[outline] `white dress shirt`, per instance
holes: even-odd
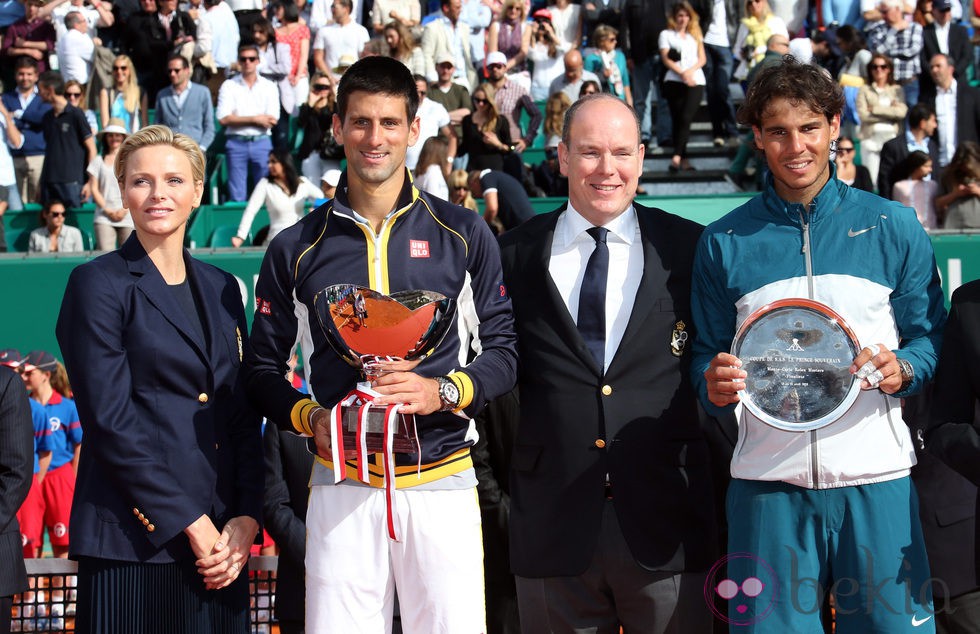
[[[957,82],[954,78],[949,89],[945,90],[938,86],[935,101],[935,107],[938,126],[939,164],[942,168],[949,164],[956,150],[956,127],[957,105],[956,100]]]
[[[607,279],[605,309],[605,371],[609,366],[618,348],[629,321],[644,267],[643,251],[635,208],[631,205],[626,211],[603,226],[608,230],[607,245],[609,252],[609,266]],[[593,225],[574,209],[570,201],[567,209],[558,220],[555,228],[549,265],[549,272],[573,320],[577,323],[580,293],[586,266],[597,242],[586,232]]]
[[[60,71],[65,81],[74,80],[85,86],[88,82],[95,46],[91,38],[74,28],[67,31],[64,37],[57,39],[56,50]]]
[[[244,116],[269,115],[277,119],[280,113],[279,92],[276,84],[260,76],[256,77],[254,84],[250,88],[240,74],[223,82],[220,88],[215,115],[219,121],[229,115]],[[232,135],[256,136],[269,134],[271,128],[251,125],[247,126],[226,126],[227,134]]]
[[[949,22],[945,25],[941,25],[937,22],[934,22],[935,32],[939,49],[944,54],[949,55],[949,40],[950,26],[952,22]]]

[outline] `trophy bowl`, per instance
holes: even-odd
[[[843,318],[826,305],[809,299],[792,298],[773,302],[758,309],[741,324],[732,345],[731,353],[742,361],[742,369],[746,371],[745,388],[739,392],[740,400],[747,409],[766,424],[787,431],[808,431],[821,428],[838,420],[851,406],[860,392],[860,380],[850,373],[850,365],[861,349],[856,336]]]
[[[314,298],[314,305],[319,322],[328,342],[336,353],[351,366],[360,369],[366,381],[358,384],[360,392],[371,394],[370,381],[383,373],[377,368],[380,361],[412,360],[423,360],[442,342],[453,322],[457,302],[437,292],[421,290],[401,291],[388,295],[354,284],[336,284],[323,289]],[[381,451],[386,406],[366,404],[366,442],[369,453]],[[416,453],[419,449],[413,416],[400,414],[393,447],[394,453]],[[354,447],[362,406],[351,405],[343,407],[344,447]]]

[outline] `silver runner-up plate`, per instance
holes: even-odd
[[[747,374],[744,390],[739,391],[740,400],[749,411],[765,423],[778,429],[801,432],[819,429],[836,421],[850,408],[860,392],[860,381],[849,370],[861,347],[853,331],[839,315],[823,303],[801,298],[791,298],[773,302],[757,310],[742,323],[733,342],[731,353],[740,359]]]

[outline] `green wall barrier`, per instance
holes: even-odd
[[[0,348],[14,347],[24,352],[40,348],[60,356],[54,333],[54,328],[68,276],[74,267],[99,254],[57,255],[33,255],[15,253],[0,255],[0,295],[6,299],[6,308],[0,317]],[[952,291],[965,282],[980,278],[980,232],[972,234],[955,234],[937,233],[932,239],[947,301]],[[265,250],[258,248],[236,249],[194,249],[194,256],[235,275],[241,287],[250,323],[254,304],[254,287]],[[667,205],[663,199],[657,199],[660,206],[702,222],[713,220],[703,208],[687,209],[685,201],[676,201]],[[220,221],[226,220],[219,214],[216,218]],[[206,233],[205,225],[201,225],[201,232]]]

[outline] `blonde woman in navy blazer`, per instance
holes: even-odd
[[[239,286],[233,277],[192,257],[182,248],[187,218],[202,196],[205,164],[198,143],[163,126],[150,126],[129,137],[119,152],[115,167],[124,201],[135,223],[135,233],[120,249],[75,268],[69,280],[56,330],[89,444],[81,457],[71,517],[70,557],[79,561],[76,632],[107,634],[245,633],[248,629],[247,557],[261,518],[263,462],[259,419],[248,407],[239,383],[239,369],[246,344],[246,324]]]

